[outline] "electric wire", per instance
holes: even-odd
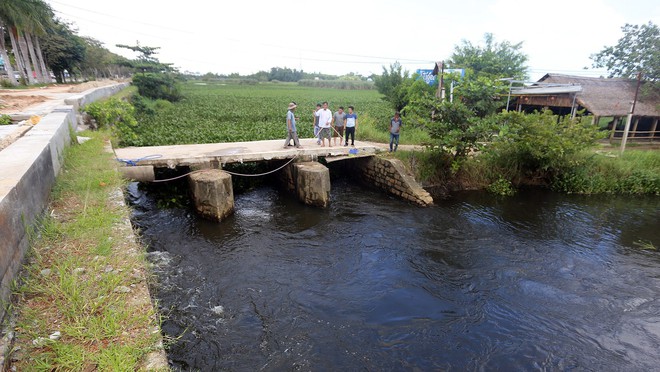
[[[237,176],[248,177],[258,177],[268,175],[276,172],[282,169],[288,165],[296,159],[299,155],[296,155],[283,165],[273,170],[267,172],[256,174],[245,174],[239,173],[223,170],[225,172],[231,175]],[[190,175],[196,173],[208,171],[211,169],[204,169],[200,170],[193,171],[174,177],[166,179],[153,180],[152,182],[156,183],[167,182],[182,178]]]

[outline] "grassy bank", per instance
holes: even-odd
[[[426,186],[438,186],[440,194],[453,191],[475,189],[485,189],[497,194],[508,195],[513,194],[517,188],[529,186],[539,186],[566,193],[585,194],[660,195],[660,150],[638,150],[628,149],[622,157],[617,151],[590,150],[576,154],[567,162],[568,166],[553,173],[552,176],[539,178],[534,174],[517,173],[513,168],[501,169],[499,164],[492,162],[488,156],[471,157],[461,165],[460,169],[452,169],[451,158],[438,152],[426,151],[420,152],[400,151],[390,155],[398,158],[408,165],[419,181]]]
[[[63,171],[57,179],[46,215],[33,235],[27,263],[24,268],[22,278],[14,290],[16,322],[15,341],[11,358],[15,370],[64,370],[68,371],[166,369],[166,365],[152,364],[157,359],[160,336],[157,317],[153,310],[147,287],[143,250],[135,241],[127,218],[129,213],[120,190],[123,185],[111,155],[103,149],[110,136],[106,131],[85,134],[93,138],[83,144],[69,147],[66,151]]]
[[[297,125],[298,133],[301,138],[313,138],[312,110],[318,102],[328,101],[330,109],[334,112],[342,105],[346,110],[349,105],[353,105],[358,116],[357,139],[385,142],[389,141],[388,124],[393,112],[376,90],[347,90],[330,88],[310,87],[288,84],[236,85],[212,83],[185,83],[182,88],[183,99],[173,103],[162,101],[151,102],[144,100],[133,101],[136,107],[135,113],[112,115],[125,121],[127,126],[118,133],[121,146],[138,146],[248,141],[284,138],[286,109],[289,102],[294,101],[298,103],[296,114],[299,118]],[[429,142],[428,134],[418,129],[404,127],[401,137],[401,144],[415,144]],[[95,111],[101,114],[116,111],[117,107],[109,107]],[[135,121],[129,119],[129,115],[134,116]]]

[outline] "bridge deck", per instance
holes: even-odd
[[[300,139],[302,150],[294,147],[283,148],[284,139],[244,142],[156,146],[119,148],[115,150],[117,158],[126,162],[130,162],[140,165],[152,165],[156,167],[169,167],[198,165],[214,161],[222,164],[284,159],[290,159],[296,156],[337,157],[345,157],[349,155],[349,150],[353,148],[357,149],[357,154],[350,156],[370,156],[383,150],[379,147],[360,141],[355,141],[355,147],[343,146],[322,147],[316,144],[316,139]]]

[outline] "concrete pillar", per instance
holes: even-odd
[[[153,166],[148,165],[146,166],[124,166],[118,168],[120,172],[125,179],[137,181],[142,182],[151,182],[155,180],[155,175]]]
[[[323,165],[317,162],[303,162],[294,164],[296,181],[296,191],[299,199],[308,205],[316,206],[324,208],[329,205],[331,184],[329,169]]]
[[[192,173],[189,177],[189,181],[194,201],[196,211],[205,218],[216,221],[220,221],[231,215],[234,211],[234,199],[231,175],[224,171],[211,169],[202,172]]]

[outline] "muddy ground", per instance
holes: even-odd
[[[54,98],[53,94],[62,93],[79,93],[94,88],[109,85],[117,82],[113,80],[101,80],[75,84],[54,84],[44,87],[24,89],[0,89],[0,114],[18,113],[30,107]]]

